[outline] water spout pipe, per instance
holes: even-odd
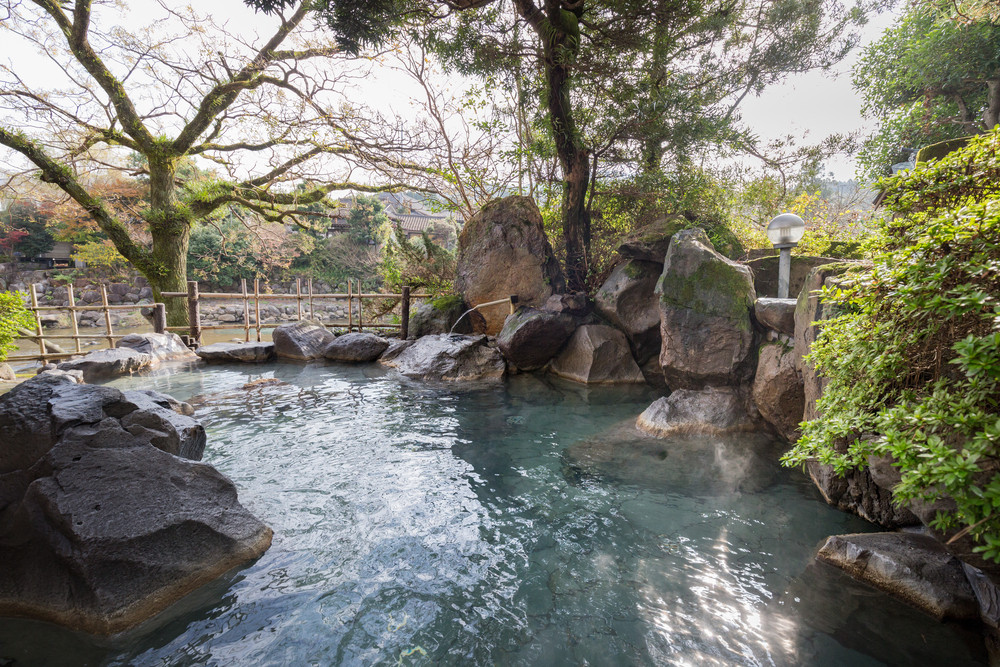
[[[455,322],[449,332],[449,336],[453,334],[454,330],[464,317],[471,312],[480,308],[496,305],[508,302],[510,303],[510,311],[513,315],[518,298],[515,294],[511,296],[501,299],[476,305],[464,312]]]

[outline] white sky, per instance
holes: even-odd
[[[741,108],[743,119],[761,139],[767,140],[780,138],[790,134],[800,138],[801,143],[817,143],[830,134],[871,130],[873,123],[862,118],[860,110],[860,99],[850,85],[850,70],[860,52],[859,47],[830,72],[812,72],[792,77],[782,85],[771,87],[759,97],[745,99]],[[219,0],[212,11],[216,16],[229,15],[230,28],[245,34],[256,32],[267,35],[268,21],[261,15],[255,15],[238,0]],[[0,61],[8,64],[18,72],[30,67],[40,73],[52,65],[14,39],[0,39]],[[378,83],[369,81],[365,91],[358,91],[358,96],[367,96],[375,106],[385,108],[388,103],[400,110],[401,97],[411,97],[412,93],[403,95],[396,82]],[[129,2],[129,23],[142,24],[147,17],[162,15],[162,10],[146,0]],[[836,178],[845,180],[854,177],[855,165],[851,157],[838,157],[826,163],[826,167]],[[862,45],[870,43],[892,22],[892,14],[886,13],[871,19],[863,32]]]

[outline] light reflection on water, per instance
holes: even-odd
[[[653,400],[644,390],[596,389],[529,376],[480,387],[434,387],[399,379],[376,368],[280,364],[263,367],[216,367],[116,381],[118,387],[151,386],[194,404],[209,434],[205,459],[234,479],[244,505],[275,529],[274,545],[258,562],[184,601],[187,609],[135,633],[102,643],[23,621],[0,624],[0,665],[8,655],[22,664],[302,665],[435,664],[604,665],[975,664],[984,658],[972,634],[938,623],[811,560],[819,541],[829,534],[870,530],[866,523],[825,506],[801,474],[778,469],[770,442],[647,441],[623,426]],[[274,377],[284,384],[242,388],[248,381]]]

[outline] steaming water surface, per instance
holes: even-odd
[[[205,459],[234,479],[244,505],[275,529],[274,545],[258,562],[198,593],[152,625],[113,640],[98,641],[35,623],[0,621],[0,665],[66,664],[157,665],[368,665],[372,664],[517,665],[771,665],[979,664],[985,660],[978,637],[956,626],[942,625],[812,560],[818,543],[829,534],[874,530],[873,526],[826,506],[801,472],[778,469],[772,445],[753,441],[640,440],[624,426],[654,399],[645,389],[595,389],[523,375],[497,385],[458,388],[407,382],[372,367],[280,365],[215,367],[116,381],[118,388],[151,387],[192,402],[209,433]],[[283,383],[243,388],[247,382],[274,377]]]

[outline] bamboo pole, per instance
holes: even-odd
[[[259,279],[255,277],[254,282],[255,317],[256,337],[256,342],[261,342],[260,306]]]
[[[250,338],[249,305],[249,299],[247,289],[246,278],[241,279],[241,286],[243,306],[245,337],[245,342],[249,342]]]
[[[240,299],[243,295],[239,292],[231,293],[200,293],[199,298],[203,300],[222,299]],[[349,294],[345,293],[315,293],[311,295],[316,299],[346,299]],[[287,294],[270,294],[262,293],[259,298],[263,300],[294,300],[294,296]],[[387,293],[371,293],[360,295],[365,298],[392,298],[397,299],[401,298],[401,294]],[[187,292],[161,292],[161,297],[177,297],[184,298],[188,296]],[[110,305],[110,309],[120,309],[145,307],[149,304],[139,305]],[[40,306],[40,310],[67,310],[66,306]],[[429,298],[433,295],[427,293],[411,293],[411,299],[424,298]],[[78,310],[93,310],[88,307],[78,307]],[[354,294],[355,299],[359,294]],[[304,294],[303,299],[308,297]]]
[[[75,313],[75,303],[74,286],[70,283],[67,287],[67,293],[68,305],[70,308],[70,316],[72,329],[74,337],[79,336],[79,331],[77,319]],[[74,338],[76,351],[81,352],[83,351],[78,338]]]
[[[297,313],[297,320],[300,321],[302,320],[302,303],[301,282],[301,278],[297,276],[296,281],[296,291]]]
[[[353,322],[352,292],[352,281],[349,277],[348,280],[348,333],[352,332]]]
[[[104,313],[107,335],[108,344],[110,349],[115,347],[114,333],[112,329],[112,322],[107,293],[107,288],[105,284],[101,284],[102,309]]]
[[[42,339],[46,354],[58,354],[67,353],[62,348],[51,341],[52,338],[64,338],[61,336],[47,336],[40,339],[36,333],[32,333],[29,329],[18,327],[16,330],[20,338],[37,342]]]
[[[158,334],[162,334],[166,332],[166,315],[165,304],[161,303],[154,303],[152,316],[154,332]]]
[[[308,279],[309,305],[309,315],[310,319],[316,319],[314,307],[314,297],[313,280],[311,276]]]

